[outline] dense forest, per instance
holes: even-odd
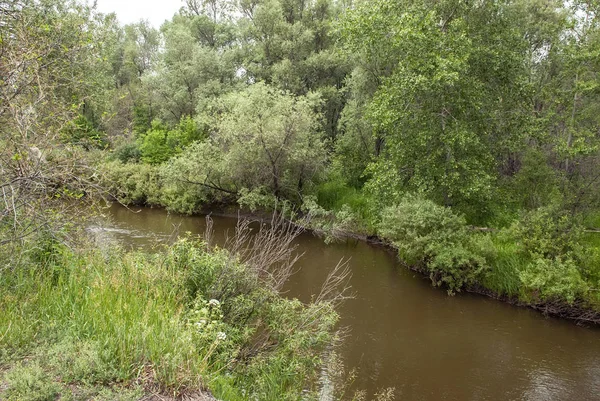
[[[433,284],[451,293],[475,291],[585,323],[600,322],[600,2],[540,0],[189,0],[158,29],[143,21],[122,27],[114,14],[104,15],[83,2],[51,0],[2,0],[0,8],[0,255],[5,261],[0,269],[0,367],[30,352],[35,343],[55,341],[55,334],[78,340],[64,341],[36,356],[67,371],[73,382],[114,383],[136,379],[173,394],[204,386],[225,399],[310,399],[302,390],[315,385],[315,372],[321,364],[310,356],[334,340],[336,297],[306,305],[281,297],[277,285],[260,275],[273,265],[257,267],[258,256],[239,257],[188,238],[166,252],[159,268],[154,256],[118,251],[104,255],[76,234],[82,206],[111,198],[124,204],[163,207],[175,213],[197,214],[212,210],[278,211],[331,240],[352,235],[392,245],[405,265],[428,275]],[[13,374],[8,399],[23,399],[24,374],[46,394],[61,394],[61,384],[44,382],[45,366],[41,363]],[[97,315],[99,306],[111,309],[111,299],[129,303],[142,317],[115,310],[111,318]],[[215,325],[199,334],[188,327],[199,316]],[[280,242],[290,245],[292,233],[279,221]],[[143,312],[148,292],[154,294],[155,312]],[[192,336],[202,356],[196,356],[186,336]],[[283,249],[273,258],[283,262],[288,255]],[[93,361],[71,363],[76,354]],[[140,340],[134,333],[136,328],[147,333]],[[74,312],[82,321],[70,324]]]

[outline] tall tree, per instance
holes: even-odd
[[[391,71],[388,76],[384,76],[368,111],[368,116],[385,147],[381,159],[372,167],[374,187],[385,188],[389,195],[407,190],[423,192],[445,205],[482,203],[489,199],[501,158],[512,145],[519,142],[526,127],[526,103],[528,92],[528,73],[524,62],[528,51],[524,33],[519,28],[519,16],[511,1],[469,3],[456,0],[400,2],[381,0],[364,3],[349,14],[342,27],[350,49],[366,55],[378,71]],[[394,66],[386,54],[398,55]]]

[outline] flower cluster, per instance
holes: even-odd
[[[225,325],[222,320],[223,316],[221,309],[221,302],[216,299],[211,299],[207,301],[201,298],[197,298],[187,317],[187,324],[194,327],[198,339],[209,342],[216,341],[224,341],[227,337],[225,330]]]

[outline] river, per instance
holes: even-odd
[[[329,245],[309,233],[299,236],[298,251],[304,253],[298,265],[299,269],[287,285],[287,295],[306,301],[318,290],[328,272],[343,258],[348,259],[352,273],[351,284],[355,297],[345,302],[340,309],[342,326],[348,327],[349,333],[340,351],[347,369],[356,368],[358,375],[353,387],[366,390],[370,395],[382,388],[396,387],[396,400],[430,401],[449,400],[544,400],[600,400],[600,330],[579,327],[571,322],[545,317],[533,311],[508,305],[482,296],[463,294],[451,297],[442,290],[433,288],[428,279],[402,267],[391,251],[355,240]],[[174,232],[204,233],[206,218],[169,215],[165,210],[144,208],[136,213],[114,204],[107,212],[107,218],[94,230],[107,239],[116,241],[127,247],[146,248],[158,243],[172,240]],[[225,231],[233,232],[236,222],[233,218],[213,217],[216,241],[222,241]]]

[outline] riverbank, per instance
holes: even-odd
[[[557,298],[542,300],[538,291],[533,290],[529,293],[521,292],[519,288],[512,294],[505,291],[500,291],[492,286],[486,286],[485,280],[474,278],[464,282],[460,288],[454,288],[449,292],[465,292],[480,295],[519,307],[532,309],[546,316],[564,319],[572,321],[579,325],[596,326],[600,325],[600,310],[596,309],[584,300],[575,298],[568,302]],[[306,214],[297,217],[293,224],[299,224],[304,229],[328,241],[342,241],[350,239],[365,242],[371,245],[380,247],[399,256],[399,249],[392,240],[378,236],[365,230],[352,231],[336,228],[335,215],[332,213],[325,218],[321,215],[313,216]],[[264,208],[252,210],[234,205],[226,205],[222,204],[201,209],[196,214],[238,218],[248,218],[268,221],[272,216],[272,212]],[[441,274],[436,268],[432,269],[428,267],[424,258],[414,263],[406,263],[399,257],[400,262],[404,267],[431,279],[434,286],[439,286],[447,290],[450,288],[444,282],[434,276]],[[495,246],[493,237],[501,234],[501,230],[488,230],[472,229],[472,234],[490,240],[487,246]],[[483,275],[489,277],[500,269],[495,266],[488,266]],[[517,254],[520,250],[516,248],[510,248],[509,253]],[[503,259],[498,263],[504,263]]]
[[[335,300],[326,296],[306,304],[280,296],[280,282],[285,280],[294,262],[289,244],[296,234],[274,227],[250,239],[241,231],[234,242],[244,245],[243,253],[213,248],[192,238],[182,238],[172,245],[154,253],[126,252],[117,248],[96,249],[91,244],[70,248],[53,241],[29,243],[17,264],[0,271],[0,399],[24,401],[60,399],[73,400],[98,400],[211,399],[208,390],[220,399],[245,401],[251,394],[262,400],[296,399],[302,394],[316,394],[322,361],[317,357],[333,340],[338,316],[334,310]],[[289,269],[273,271],[273,266],[282,264]]]
[[[485,389],[491,400],[528,399],[531,392],[560,391],[561,399],[594,399],[596,380],[587,373],[597,363],[600,352],[598,329],[581,327],[566,320],[545,318],[542,314],[527,308],[517,308],[503,302],[465,292],[449,297],[444,290],[432,288],[429,278],[401,266],[396,253],[387,248],[369,245],[365,242],[351,239],[328,244],[307,231],[295,241],[297,254],[302,255],[290,280],[284,289],[286,297],[309,302],[332,267],[342,259],[346,261],[352,274],[349,284],[354,297],[340,305],[340,327],[348,328],[338,352],[348,371],[357,370],[352,389],[364,389],[371,395],[386,387],[396,387],[397,399],[420,399],[434,401],[444,398],[468,399]],[[127,249],[154,250],[157,242],[172,243],[174,230],[202,237],[206,227],[206,219],[202,216],[183,216],[157,208],[132,208],[136,213],[114,204],[98,224],[107,228],[106,235]],[[235,230],[237,219],[220,217],[213,213],[211,217],[216,243],[222,246],[224,239]],[[539,366],[552,378],[552,382],[536,380]],[[496,366],[492,372],[488,366]]]

